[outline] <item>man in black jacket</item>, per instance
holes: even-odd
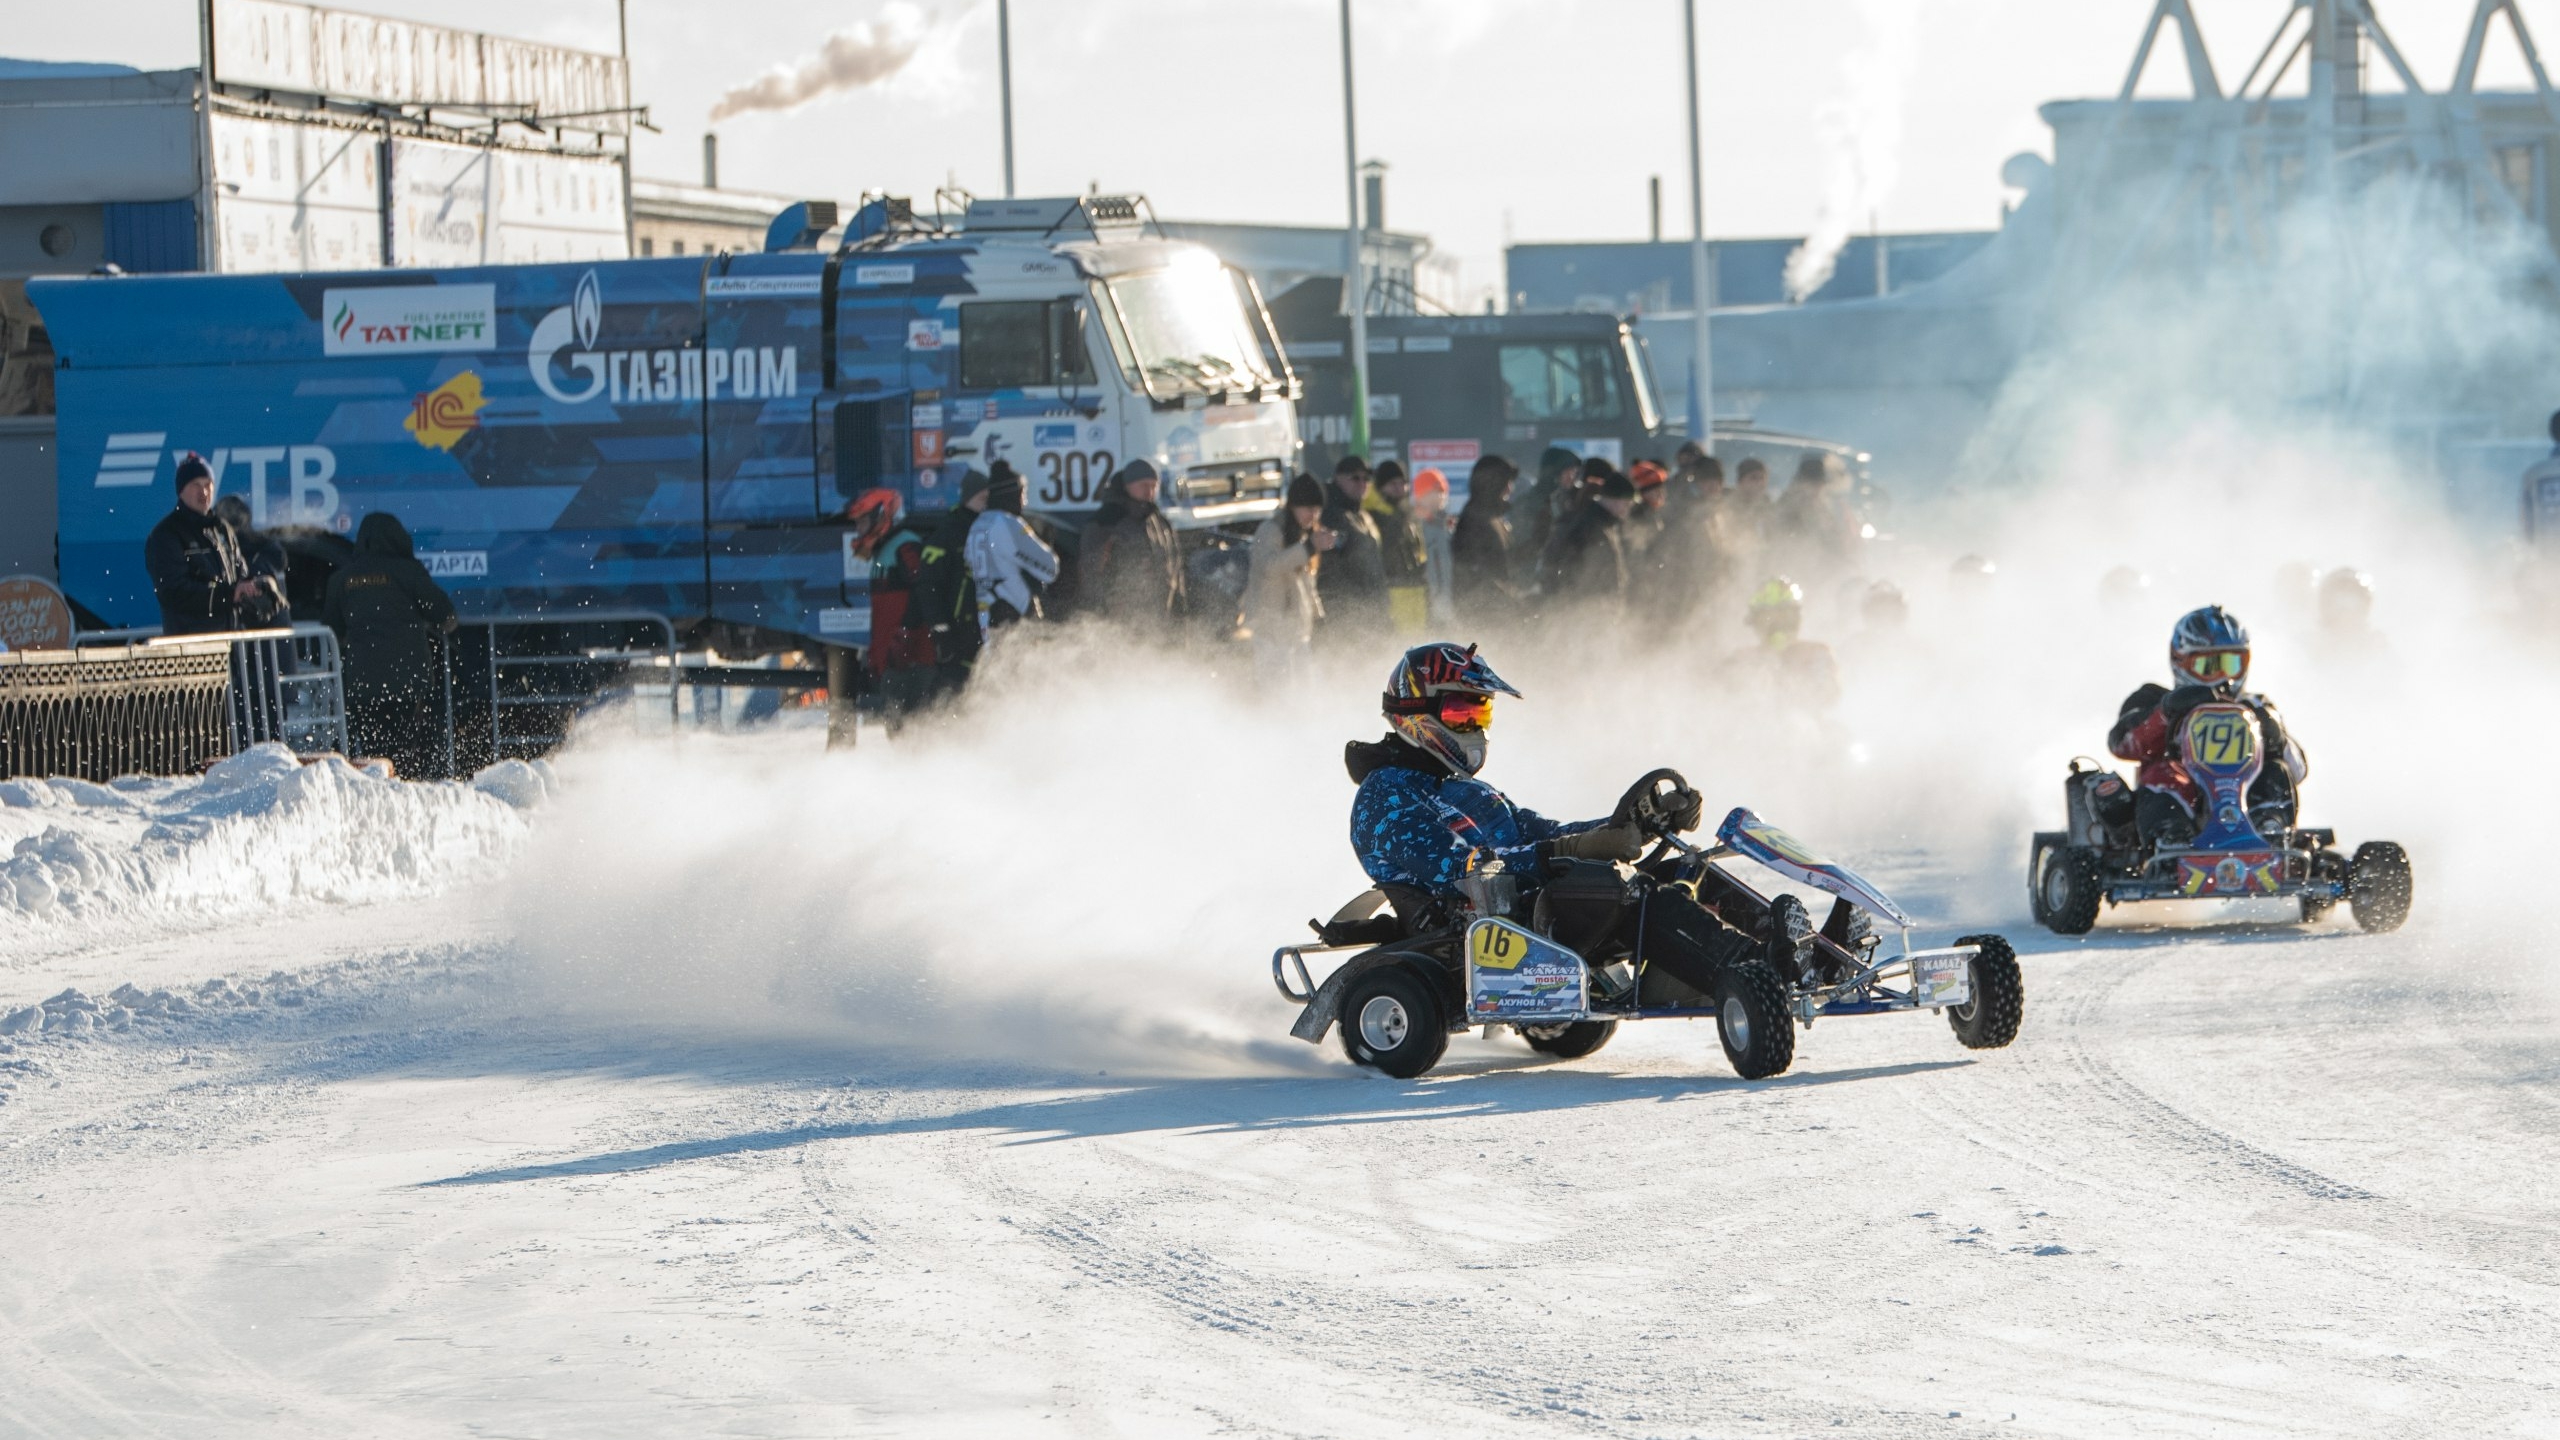
[[[1365,506],[1372,476],[1364,460],[1347,456],[1338,461],[1320,526],[1339,537],[1336,549],[1325,557],[1316,575],[1323,616],[1317,634],[1325,641],[1359,640],[1384,634],[1388,627],[1388,596],[1379,528]]]
[[[413,539],[396,517],[379,511],[365,516],[356,532],[356,551],[331,576],[325,593],[324,619],[339,638],[350,724],[359,749],[391,760],[396,774],[432,774],[441,762],[441,675],[436,647],[438,637],[459,627],[454,607],[414,555]]]
[[[256,589],[239,605],[239,617],[244,628],[282,627],[292,624],[287,588],[288,560],[284,547],[274,537],[256,529],[248,501],[237,495],[224,495],[215,501],[215,514],[230,527]]]
[[[143,558],[161,610],[163,633],[170,635],[215,633],[240,629],[240,607],[260,589],[229,526],[213,512],[215,481],[203,458],[190,450],[179,459],[176,470],[177,505],[149,532]]]
[[[1579,507],[1552,547],[1547,592],[1551,608],[1583,606],[1610,617],[1623,612],[1629,591],[1630,573],[1623,527],[1637,495],[1628,476],[1595,463],[1593,467],[1604,471],[1592,497]]]
[[[1499,455],[1478,459],[1469,478],[1469,498],[1458,518],[1451,539],[1454,601],[1461,617],[1478,626],[1507,622],[1517,614],[1521,597],[1512,550],[1513,528],[1508,517],[1518,473],[1516,466]]]
[[[1185,607],[1186,581],[1179,540],[1158,504],[1159,475],[1146,459],[1133,459],[1107,483],[1106,497],[1082,535],[1078,560],[1080,601],[1104,618],[1155,639],[1167,635]]]

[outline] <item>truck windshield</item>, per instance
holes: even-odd
[[[1123,323],[1141,383],[1151,396],[1191,390],[1212,393],[1253,389],[1276,383],[1229,274],[1212,256],[1185,257],[1167,268],[1112,278],[1107,286]]]
[[[1649,433],[1660,432],[1663,420],[1649,361],[1649,353],[1642,339],[1631,326],[1622,328],[1620,336],[1631,375],[1631,386],[1643,428]]]

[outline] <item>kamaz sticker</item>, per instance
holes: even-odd
[[[570,305],[553,309],[535,326],[526,356],[536,385],[556,403],[582,404],[602,397],[615,404],[674,403],[721,398],[724,384],[733,399],[784,398],[797,395],[798,368],[796,346],[721,349],[669,348],[599,351],[595,348],[602,317],[602,299],[596,273],[591,270],[581,277]],[[583,383],[564,389],[558,371],[564,367],[585,376]],[[576,352],[563,355],[575,343]]]
[[[324,290],[322,308],[324,353],[331,356],[485,351],[496,343],[495,284],[469,284],[367,287]]]
[[[153,483],[166,439],[165,432],[110,433],[95,480],[95,488],[145,486]]]

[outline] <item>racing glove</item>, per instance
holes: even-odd
[[[1661,809],[1668,831],[1672,833],[1683,833],[1696,830],[1703,820],[1704,797],[1699,791],[1683,786],[1663,798]]]
[[[1632,862],[1640,857],[1645,849],[1646,837],[1642,829],[1631,820],[1614,820],[1597,828],[1556,838],[1549,843],[1553,855],[1559,858]]]

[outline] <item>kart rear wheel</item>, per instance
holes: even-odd
[[[1955,943],[1980,947],[1970,964],[1973,998],[1967,1005],[1947,1008],[1947,1018],[1961,1044],[1970,1049],[2004,1048],[2015,1039],[2023,1014],[2023,976],[2013,947],[1998,934],[1960,937]]]
[[[1523,1040],[1536,1052],[1562,1059],[1577,1059],[1595,1052],[1606,1044],[1613,1035],[1619,1022],[1612,1019],[1574,1022],[1552,1025],[1523,1025],[1518,1028]]]
[[[1440,999],[1422,979],[1402,964],[1389,963],[1376,966],[1353,981],[1344,994],[1339,1015],[1343,1049],[1350,1060],[1399,1079],[1412,1079],[1428,1072],[1446,1052],[1447,1032]]]
[[[2351,862],[2349,876],[2349,905],[2359,926],[2368,933],[2386,933],[2398,929],[2407,919],[2414,897],[2414,882],[2409,859],[2400,844],[2375,840],[2359,845]]]
[[[1782,1074],[1792,1063],[1795,1041],[1794,1019],[1789,1010],[1787,987],[1762,963],[1755,960],[1725,965],[1719,969],[1716,998],[1718,1036],[1733,1068],[1744,1079],[1754,1080]]]
[[[2046,875],[2054,857],[2065,845],[2068,836],[2060,832],[2036,832],[2031,843],[2029,880],[2029,895],[2032,919],[2037,925],[2050,924],[2052,912],[2045,895]]]
[[[2103,896],[2096,854],[2084,847],[2067,847],[2051,852],[2042,876],[2043,923],[2056,934],[2083,935],[2094,927]]]

